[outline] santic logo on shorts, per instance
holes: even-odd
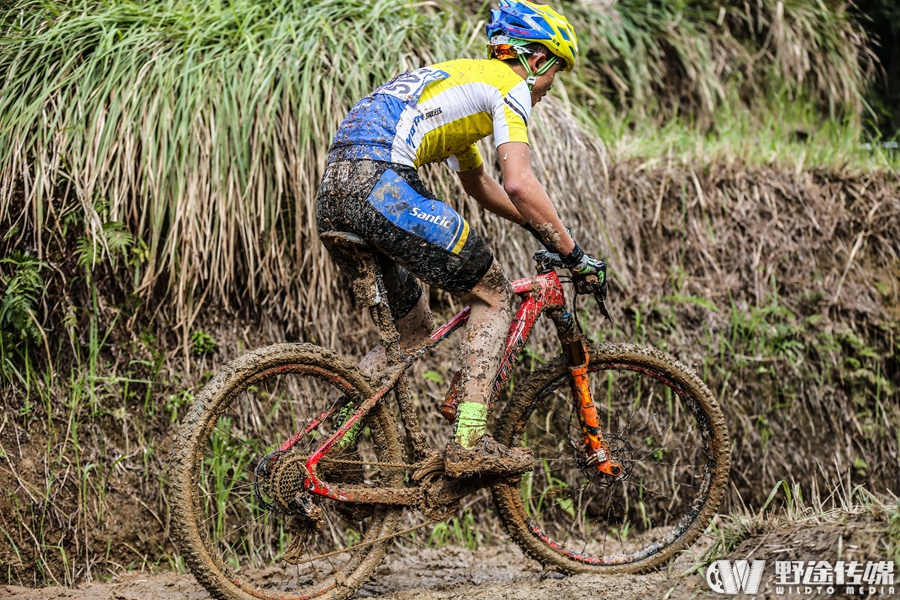
[[[453,208],[438,200],[424,197],[414,189],[395,171],[387,169],[373,188],[367,199],[376,210],[389,221],[407,232],[455,254],[469,256],[463,252],[469,236],[470,226]]]
[[[409,214],[419,219],[427,221],[444,228],[451,228],[452,222],[449,218],[438,215],[433,215],[425,212],[415,207],[413,207]]]
[[[751,563],[746,560],[731,561],[727,560],[719,560],[712,563],[707,569],[706,577],[708,585],[715,593],[735,595],[739,593],[754,594],[758,592],[765,566],[765,560],[755,560]]]

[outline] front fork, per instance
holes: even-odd
[[[617,478],[622,472],[622,464],[612,457],[608,443],[604,440],[600,420],[591,394],[587,372],[590,359],[586,341],[576,332],[574,319],[571,313],[559,313],[550,316],[556,324],[561,343],[569,359],[569,369],[571,376],[571,388],[575,400],[585,448],[589,456],[589,460],[601,473]]]

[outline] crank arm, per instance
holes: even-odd
[[[443,508],[483,488],[490,487],[501,481],[509,481],[512,476],[500,477],[493,475],[477,476],[460,479],[455,479],[444,476],[438,478],[432,483],[424,487],[424,507],[433,510]]]

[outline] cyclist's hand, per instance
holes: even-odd
[[[605,276],[606,265],[604,262],[586,255],[585,255],[581,261],[576,265],[568,268],[573,275],[584,276],[596,275],[600,277],[602,283]]]
[[[605,283],[606,265],[604,262],[589,256],[576,244],[574,249],[567,255],[562,258],[566,266],[573,275],[584,277],[594,275],[600,278],[600,284]]]

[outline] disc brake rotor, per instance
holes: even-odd
[[[619,481],[623,481],[629,478],[633,470],[635,461],[633,448],[627,439],[617,434],[604,435],[603,440],[608,444],[610,458],[621,464],[622,472],[617,476],[608,475],[598,470],[595,464],[583,447],[579,448],[576,447],[575,456],[576,463],[588,479],[597,485],[603,487],[608,487]]]

